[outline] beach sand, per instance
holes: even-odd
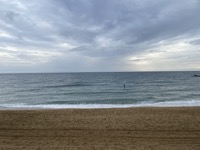
[[[74,109],[52,110],[0,110],[0,149],[19,150],[25,149],[30,150],[53,150],[59,150],[66,149],[79,150],[83,149],[100,150],[156,150],[200,150],[200,107],[192,107],[168,108],[163,107],[159,108],[134,108],[112,109]]]

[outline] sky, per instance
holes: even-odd
[[[0,0],[0,73],[23,72],[69,72],[132,71],[183,71],[200,70],[200,0]]]

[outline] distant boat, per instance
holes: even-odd
[[[192,76],[194,77],[200,77],[200,75],[195,74],[195,75]]]

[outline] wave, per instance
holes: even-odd
[[[36,89],[27,89],[17,90],[13,92],[22,92],[20,93],[25,92],[36,92],[42,90],[38,88]]]
[[[92,86],[89,84],[82,84],[76,83],[78,84],[69,84],[57,85],[53,85],[43,86],[43,88],[59,88],[70,87],[74,87],[87,86]]]
[[[140,107],[187,107],[200,106],[200,100],[190,100],[186,101],[175,101],[157,102],[143,102],[135,104],[46,104],[32,105],[22,104],[24,103],[18,104],[1,104],[0,107],[1,111],[3,109],[24,109],[91,109],[110,108],[121,108]]]
[[[95,105],[104,104],[116,104],[120,105],[127,104],[136,104],[134,103],[138,102],[128,98],[124,99],[126,98],[121,99],[123,98],[115,99],[117,98],[113,99],[114,98],[105,99],[101,98],[103,99],[98,98],[100,99],[90,100],[76,100],[60,101],[51,101],[43,103],[40,104],[43,105],[49,105],[56,104],[61,105],[65,104],[63,105],[67,104],[72,105],[87,104],[97,104]]]

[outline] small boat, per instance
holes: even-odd
[[[195,75],[192,76],[194,77],[200,77],[200,75],[195,74]]]

